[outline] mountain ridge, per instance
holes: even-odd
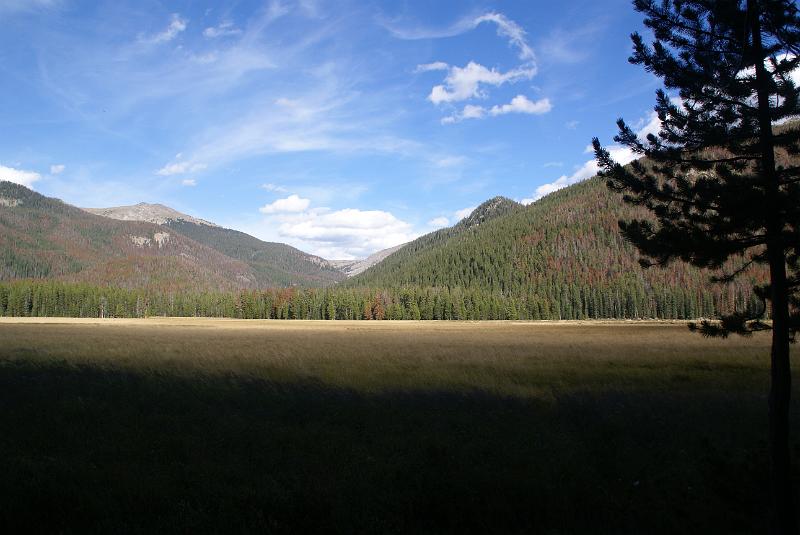
[[[219,226],[209,221],[185,214],[165,205],[158,203],[149,203],[141,202],[134,205],[121,206],[104,208],[80,208],[83,210],[93,214],[114,219],[126,221],[143,221],[161,225],[171,220],[184,220],[192,223],[205,225],[215,227]]]
[[[345,277],[321,259],[282,244],[274,244],[182,214],[168,207],[143,203],[133,206],[136,210],[116,211],[117,218],[99,215],[43,195],[15,183],[0,180],[0,280],[23,278],[45,278],[131,287],[138,286],[160,288],[170,291],[188,289],[233,289],[299,285],[324,286],[336,283]],[[164,224],[142,221],[137,218],[163,218],[166,214],[177,218],[167,217]],[[245,252],[237,256],[237,249]]]

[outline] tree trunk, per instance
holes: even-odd
[[[767,252],[770,269],[770,290],[771,312],[773,322],[771,356],[771,385],[769,397],[769,417],[772,491],[775,517],[773,527],[774,533],[796,535],[798,530],[793,491],[789,444],[789,414],[791,386],[788,296],[785,250],[782,234],[784,225],[781,204],[780,188],[776,174],[769,99],[768,74],[764,66],[760,22],[760,11],[757,0],[748,0],[748,10],[751,23],[758,98],[759,127],[762,156],[762,174],[766,190],[766,213]]]

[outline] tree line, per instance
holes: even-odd
[[[379,320],[559,320],[616,318],[621,319],[689,319],[713,317],[731,311],[752,312],[762,306],[757,298],[732,285],[711,286],[706,289],[690,289],[674,286],[647,289],[617,284],[590,286],[574,284],[549,286],[523,295],[510,295],[476,288],[446,287],[354,288],[289,288],[230,292],[208,291],[168,293],[47,280],[20,280],[0,283],[0,316],[36,317],[139,318],[152,316],[213,317],[252,319]]]

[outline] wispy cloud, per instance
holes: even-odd
[[[441,61],[437,61],[431,63],[421,64],[416,67],[414,72],[418,73],[447,70],[449,69],[449,65],[446,63]]]
[[[497,26],[498,35],[508,38],[510,44],[518,49],[519,58],[531,62],[535,60],[535,56],[533,51],[526,41],[526,32],[516,23],[500,13],[492,12],[480,16],[474,19],[473,23],[475,27],[484,22],[494,22]]]
[[[213,39],[215,38],[226,37],[239,35],[243,32],[230,21],[223,21],[219,25],[205,28],[202,34],[207,38]]]
[[[397,38],[410,40],[427,39],[433,39],[456,36],[472,30],[486,22],[496,24],[498,35],[507,39],[511,45],[517,48],[520,59],[532,61],[536,58],[526,39],[526,33],[518,24],[501,13],[489,12],[484,14],[462,18],[454,24],[441,28],[402,27],[387,23],[383,25]]]
[[[193,187],[197,185],[197,183],[195,179],[183,179],[180,183],[184,186]]]
[[[195,165],[217,165],[241,158],[258,155],[318,151],[337,153],[373,153],[406,154],[421,150],[421,143],[382,132],[380,126],[382,119],[378,116],[364,113],[364,107],[369,105],[360,94],[329,80],[305,94],[291,97],[269,98],[267,102],[257,102],[226,123],[210,127],[197,136],[193,145],[183,152],[188,154],[186,161],[174,161],[165,165],[162,171],[185,172]]]
[[[288,189],[282,186],[271,183],[266,183],[261,185],[261,188],[266,190],[268,191],[277,192],[281,193],[288,192]]]
[[[435,158],[433,162],[437,168],[451,168],[460,166],[467,162],[467,158],[464,156],[460,156],[453,155],[440,157]]]
[[[567,28],[554,28],[545,36],[537,42],[537,50],[541,52],[542,61],[561,65],[570,64],[576,64],[586,60],[595,52],[596,47],[591,46],[592,40],[597,38],[598,34],[603,31],[607,23],[607,18],[599,17],[589,23]]]
[[[162,176],[167,176],[203,171],[208,165],[201,163],[194,163],[187,161],[180,161],[168,164],[156,171],[156,174]]]
[[[466,104],[462,110],[441,119],[441,124],[453,124],[466,119],[480,119],[486,117],[486,109],[480,105]]]
[[[52,175],[56,175],[60,174],[65,170],[66,166],[62,164],[58,164],[54,165],[50,165],[50,174]]]
[[[161,32],[151,35],[141,35],[139,40],[144,43],[156,44],[161,43],[168,42],[174,39],[182,32],[186,30],[188,23],[187,19],[182,18],[179,14],[175,13],[171,15],[171,19],[169,25]]]
[[[528,204],[548,194],[592,177],[598,173],[599,168],[595,159],[586,161],[575,169],[571,175],[563,175],[554,181],[537,187],[532,198],[522,200],[523,204]],[[648,116],[637,123],[637,135],[645,138],[649,133],[658,134],[661,124],[656,113],[652,111]],[[629,163],[639,157],[628,148],[623,146],[615,145],[608,148],[609,152],[614,160],[623,165]],[[583,152],[592,152],[590,146]]]

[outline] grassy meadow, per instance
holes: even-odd
[[[216,532],[258,533],[750,533],[766,531],[768,503],[767,408],[769,334],[724,340],[703,338],[676,322],[325,322],[193,319],[101,320],[0,318],[0,529],[4,532],[91,533]],[[795,459],[800,458],[800,410],[793,413]]]

